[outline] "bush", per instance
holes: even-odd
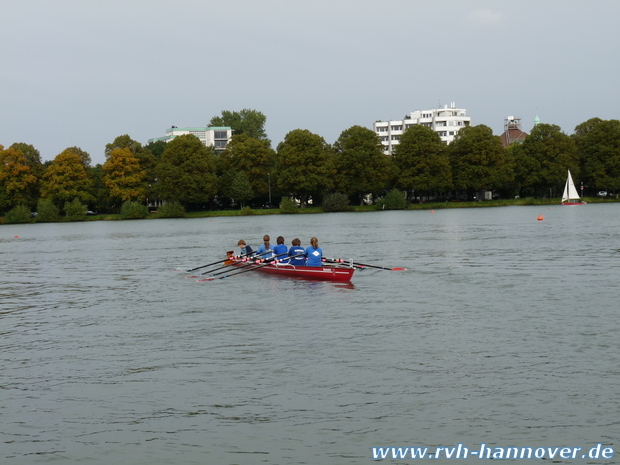
[[[244,207],[240,210],[239,215],[244,216],[256,215],[255,214],[255,213],[249,206],[245,206],[247,207]]]
[[[184,218],[186,215],[184,207],[178,202],[174,201],[175,202],[168,202],[163,204],[158,210],[158,217],[163,218]]]
[[[135,201],[127,201],[122,204],[121,209],[120,215],[122,219],[141,219],[146,218],[149,214],[147,206],[139,202]]]
[[[403,192],[397,189],[392,189],[385,197],[381,199],[377,202],[376,207],[379,210],[401,210],[407,208],[407,201],[405,197]]]
[[[49,199],[39,199],[37,206],[37,211],[36,222],[50,222],[57,221],[59,217],[59,208]]]
[[[18,205],[6,213],[5,218],[5,223],[9,224],[14,223],[26,223],[31,222],[30,214],[31,214],[30,210],[27,206],[23,205]]]
[[[66,202],[64,206],[65,216],[67,221],[82,221],[86,219],[87,206],[81,203],[79,199],[75,198],[72,202]]]
[[[294,199],[287,197],[283,197],[280,204],[280,209],[281,213],[287,214],[291,214],[298,213],[298,207]]]
[[[347,195],[342,193],[333,193],[326,196],[323,201],[323,210],[326,212],[340,212],[349,211],[349,199]]]

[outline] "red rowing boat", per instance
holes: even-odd
[[[250,269],[260,272],[283,277],[289,277],[316,280],[328,281],[347,282],[351,281],[352,276],[354,272],[354,268],[347,266],[332,266],[314,267],[308,266],[298,267],[284,263],[272,263],[268,264],[262,263],[254,263],[249,266],[247,262],[240,261],[231,264],[236,267],[243,267],[249,271]]]

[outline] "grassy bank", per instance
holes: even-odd
[[[454,201],[418,203],[409,205],[407,210],[435,210],[453,208],[481,208],[511,206],[556,205],[560,205],[560,200],[556,198],[547,198],[541,199],[525,198],[523,199],[514,199],[479,201]],[[186,218],[223,217],[240,216],[269,215],[282,214],[280,209],[256,209],[247,211],[243,213],[239,210],[206,211],[187,213]],[[111,221],[122,220],[121,214],[103,214],[95,216],[89,216],[83,221]],[[296,214],[309,214],[324,213],[322,207],[308,207],[296,210]],[[377,211],[376,206],[372,205],[367,205],[363,206],[351,206],[349,211],[356,212],[366,212]],[[620,199],[603,199],[596,197],[584,198],[587,203],[619,203]],[[161,217],[156,213],[151,213],[146,219],[156,219]],[[0,217],[0,224],[5,224],[4,217]]]

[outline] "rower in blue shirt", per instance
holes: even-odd
[[[322,255],[323,253],[321,248],[319,246],[317,237],[312,237],[310,240],[311,247],[306,248],[305,253],[306,258],[307,258],[306,262],[306,266],[322,267]]]
[[[285,242],[283,236],[279,236],[276,240],[277,244],[273,249],[274,254],[281,263],[288,263],[288,259],[287,261],[286,256],[288,249],[288,247],[283,243]]]
[[[298,267],[301,266],[305,266],[306,259],[305,258],[305,248],[301,247],[301,243],[300,239],[296,238],[292,241],[292,245],[290,248],[288,253],[289,257],[296,257],[290,259],[289,262],[290,264]]]
[[[260,257],[261,259],[265,259],[273,257],[273,252],[271,251],[270,236],[266,234],[263,238],[263,244],[259,246],[256,252]]]

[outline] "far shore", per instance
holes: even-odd
[[[455,208],[481,208],[511,206],[545,206],[560,205],[560,198],[525,198],[521,199],[514,199],[479,201],[454,201],[413,203],[408,206],[406,210],[435,210]],[[265,215],[286,214],[277,209],[234,209],[224,210],[196,211],[186,213],[185,218],[198,218]],[[87,217],[83,221],[110,221],[123,220],[120,214],[101,214]],[[583,198],[589,204],[614,203],[620,203],[620,199],[616,198],[610,199],[604,199],[596,197]],[[349,212],[378,212],[376,205],[365,205],[363,206],[350,206]],[[322,207],[310,207],[296,209],[295,214],[312,214],[325,213]],[[146,219],[156,219],[161,218],[157,212],[152,212]],[[5,224],[4,217],[0,217],[0,224]],[[65,222],[62,218],[57,222]]]

